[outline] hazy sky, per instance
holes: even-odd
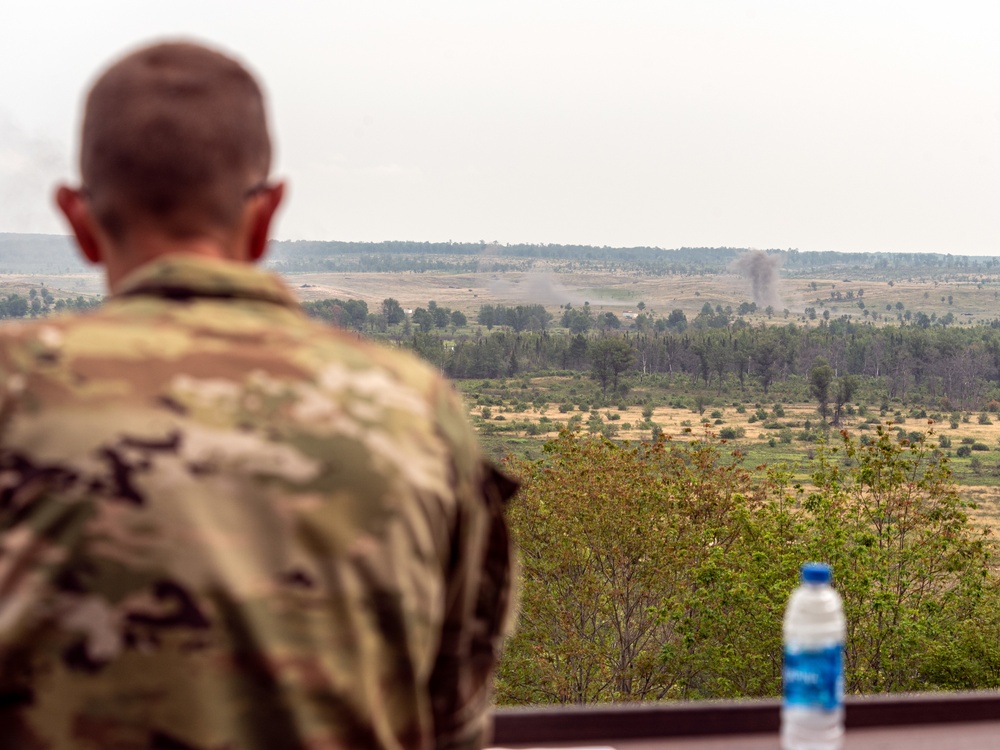
[[[262,77],[270,100],[277,155],[275,174],[290,180],[290,200],[275,231],[278,238],[573,243],[604,245],[795,247],[804,250],[898,250],[1000,255],[1000,4],[994,1],[620,0],[436,0],[335,2],[174,0],[158,4],[103,0],[51,2],[7,0],[0,25],[0,232],[62,232],[50,206],[51,185],[62,178],[76,179],[75,148],[81,98],[95,73],[112,58],[149,39],[182,36],[206,40],[238,56]]]

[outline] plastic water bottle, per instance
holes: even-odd
[[[842,745],[844,729],[844,708],[843,649],[846,627],[840,595],[830,586],[832,575],[830,566],[823,563],[806,563],[801,570],[801,585],[792,593],[785,613],[783,627],[784,653],[783,680],[783,698],[781,714],[781,750],[838,750]]]

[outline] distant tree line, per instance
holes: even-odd
[[[413,327],[426,334],[435,329],[465,326],[468,322],[465,314],[460,311],[437,305],[432,299],[426,307],[415,308],[410,317],[395,298],[385,298],[378,313],[370,313],[367,303],[362,300],[325,299],[303,303],[303,308],[308,316],[324,320],[335,325],[360,332],[367,331],[374,334],[387,332],[390,326],[405,325],[408,334]]]
[[[270,244],[268,263],[282,272],[460,272],[529,270],[535,260],[564,261],[566,270],[581,267],[626,270],[653,275],[717,274],[730,271],[735,260],[749,251],[744,248],[719,247],[711,248],[601,247],[581,245],[432,242],[397,241],[374,243],[327,241],[275,241]],[[928,253],[851,253],[800,251],[796,249],[771,249],[768,254],[779,257],[784,275],[791,278],[824,275],[836,278],[851,276],[885,280],[947,273],[970,280],[1000,272],[1000,258]]]
[[[89,298],[79,295],[75,298],[64,298],[56,299],[45,286],[38,289],[32,287],[26,297],[16,293],[11,293],[0,299],[0,319],[16,319],[43,316],[53,312],[58,313],[66,311],[84,311],[98,306],[101,302],[101,298]]]
[[[679,274],[714,274],[728,271],[735,259],[747,252],[747,248],[715,247],[665,249],[656,247],[620,247],[549,244],[503,244],[495,242],[437,242],[397,241],[375,242],[303,241],[272,241],[269,246],[268,265],[284,272],[388,272],[457,272],[528,270],[536,260],[561,262],[567,270],[582,266],[633,271],[650,275]],[[1000,273],[1000,258],[930,253],[852,253],[800,251],[796,249],[771,249],[766,252],[780,257],[784,276],[840,278],[850,276],[884,280],[947,274],[953,279],[975,280]],[[72,273],[91,272],[67,236],[11,234],[0,233],[0,273]]]
[[[368,321],[369,313],[367,304],[364,300],[352,299],[344,301],[336,298],[303,302],[303,308],[307,315],[323,320],[340,327],[359,331],[363,330]]]
[[[737,388],[745,394],[752,389],[766,396],[774,384],[798,376],[827,417],[826,403],[835,422],[863,379],[876,379],[888,398],[917,397],[937,401],[943,409],[975,409],[1000,391],[1000,319],[988,325],[953,327],[942,323],[875,326],[842,318],[818,321],[816,325],[782,324],[754,326],[724,310],[707,304],[692,321],[680,309],[656,320],[640,312],[626,331],[613,313],[593,314],[588,304],[577,308],[567,305],[558,321],[540,305],[482,305],[476,319],[480,328],[469,330],[465,314],[431,302],[407,315],[397,301],[388,297],[374,314],[363,300],[321,300],[303,305],[309,314],[377,338],[385,336],[413,349],[454,378],[493,378],[560,370],[589,372],[605,391],[619,389],[622,377],[682,373],[701,380],[706,389]]]
[[[543,305],[535,304],[531,305],[519,305],[511,307],[500,305],[482,305],[476,321],[491,331],[495,326],[508,326],[516,332],[529,331],[545,331],[552,320],[552,315],[546,311]]]

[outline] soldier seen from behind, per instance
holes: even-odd
[[[283,184],[269,180],[270,145],[261,90],[240,63],[199,45],[170,42],[141,49],[108,68],[89,92],[82,126],[80,188],[60,187],[56,199],[84,255],[106,273],[110,297],[96,312],[0,328],[0,746],[8,750],[199,750],[478,747],[487,736],[490,681],[509,604],[510,559],[502,506],[514,486],[482,459],[460,400],[436,371],[404,353],[379,348],[306,318],[283,283],[254,265],[265,253],[270,223],[283,197]]]

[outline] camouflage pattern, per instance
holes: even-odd
[[[434,370],[406,354],[375,346],[306,318],[280,280],[251,266],[189,256],[171,256],[138,269],[96,313],[0,328],[0,746],[6,750],[265,749],[479,747],[488,733],[489,683],[511,594],[509,546],[502,507],[514,486],[482,460],[459,398]]]

